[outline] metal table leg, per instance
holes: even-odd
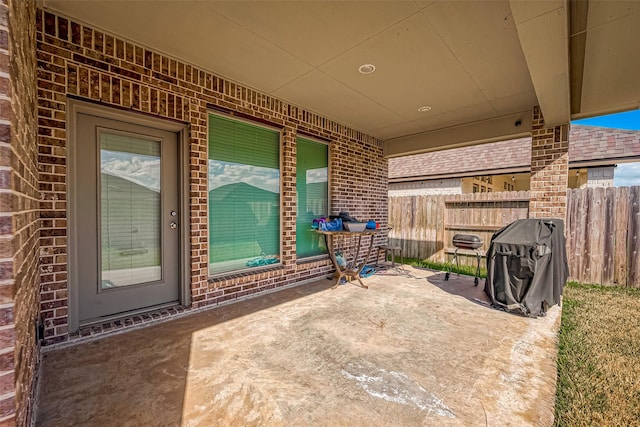
[[[343,271],[339,264],[338,264],[335,256],[335,252],[333,235],[329,234],[325,234],[325,241],[329,254],[330,259],[332,262],[336,271],[337,278],[336,282],[332,287],[333,290],[340,284],[340,280],[344,277]]]
[[[357,246],[353,261],[343,269],[338,263],[335,254],[335,245],[334,235],[330,233],[324,234],[325,242],[329,253],[329,257],[336,270],[334,277],[336,277],[336,282],[332,287],[333,290],[339,285],[342,278],[346,277],[349,282],[353,279],[349,278],[355,277],[362,288],[369,289],[360,279],[360,274],[364,268],[371,254],[373,248],[374,238],[373,233],[370,237],[369,247],[366,256],[361,263],[358,263],[358,256],[360,252],[362,243],[362,235],[358,235]]]

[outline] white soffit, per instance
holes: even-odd
[[[602,114],[640,107],[640,46],[640,1],[622,2],[598,2],[590,1],[589,6],[583,82],[580,116]]]
[[[458,125],[461,120],[465,123],[471,123],[493,118],[495,117],[495,110],[489,101],[483,103],[474,105],[453,110],[438,114],[424,116],[422,119],[412,122],[421,129],[435,129],[446,128]]]
[[[416,134],[420,132],[419,128],[415,125],[413,123],[404,121],[402,123],[395,125],[378,128],[373,130],[372,133],[376,135],[380,138],[384,140],[388,140],[393,138],[399,135],[412,135]]]
[[[340,82],[319,71],[314,70],[275,91],[275,95],[316,111],[328,111],[327,117],[338,119],[366,132],[370,132],[379,127],[391,126],[405,121],[392,111],[375,102]]]
[[[422,13],[417,13],[400,23],[377,35],[326,64],[320,67],[321,71],[394,111],[403,118],[410,121],[422,118],[425,114],[418,112],[418,107],[427,104],[432,107],[432,113],[450,111],[457,108],[486,102],[486,98]],[[374,63],[377,67],[374,74],[363,76],[357,72],[358,65],[368,62]]]
[[[517,32],[539,103],[547,125],[552,126],[569,123],[570,119],[569,51],[569,37],[567,4],[565,0],[559,0],[539,2],[529,2],[518,0],[511,0],[510,4],[516,26]]]
[[[43,0],[44,7],[178,58],[228,78],[304,107],[378,137],[391,138],[433,130],[438,126],[463,124],[467,120],[496,117],[531,108],[536,102],[523,55],[519,49],[507,0],[476,3],[421,1],[252,2],[182,1],[107,1]],[[377,66],[375,73],[362,76],[357,68],[366,62]],[[422,105],[432,106],[429,113],[417,112]]]
[[[510,8],[508,2],[439,2],[425,10],[424,14],[458,60],[489,101],[513,96],[533,91],[526,62],[519,41]],[[465,25],[456,25],[462,21]],[[472,21],[467,18],[473,16]]]
[[[442,142],[458,140],[452,130],[481,129],[490,140],[494,135],[476,121],[491,123],[507,138],[524,130],[524,126],[513,130],[509,120],[540,104],[549,125],[568,121],[568,12],[565,0],[537,1],[504,0],[467,2],[449,1],[403,1],[259,2],[177,1],[39,0],[44,7],[175,57],[222,76],[283,99],[373,135],[400,143],[404,137],[424,132]],[[639,12],[640,2],[589,2],[581,115],[595,111],[628,108],[640,101]],[[377,66],[374,74],[360,75],[358,67],[367,62]],[[425,114],[417,111],[424,104],[433,107]],[[395,147],[393,153],[401,153],[402,147]],[[427,143],[430,150],[436,141]]]
[[[537,98],[535,91],[531,90],[531,91],[515,95],[502,98],[492,99],[491,104],[499,115],[503,115],[508,114],[514,111],[522,111],[531,106],[538,105]]]
[[[502,117],[489,119],[473,123],[467,123],[463,125],[446,128],[390,140],[384,140],[384,152],[387,157],[396,157],[425,152],[441,150],[445,147],[452,148],[510,139],[525,137],[530,135],[531,123],[531,111],[522,112]]]
[[[274,1],[252,2],[249,8],[243,1],[214,1],[205,3],[207,7],[226,17],[251,32],[260,36],[311,65],[317,67],[418,11],[418,7],[412,1],[396,1],[392,2],[376,1],[363,2],[357,1],[329,2],[297,2],[293,1],[281,2]]]

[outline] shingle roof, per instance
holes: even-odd
[[[523,138],[439,151],[389,159],[389,178],[422,177],[433,175],[468,175],[474,172],[503,169],[529,168],[531,157],[531,137]],[[640,131],[624,130],[589,126],[571,125],[569,141],[569,164],[611,159],[613,164],[617,160],[640,157]]]

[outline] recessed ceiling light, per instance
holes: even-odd
[[[374,72],[376,68],[373,64],[364,64],[359,67],[359,72],[363,74],[370,74]]]
[[[432,110],[431,106],[422,106],[418,108],[418,112],[427,112]]]

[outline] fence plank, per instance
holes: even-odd
[[[614,250],[615,228],[615,213],[614,204],[615,202],[616,188],[610,187],[605,190],[604,202],[603,203],[604,207],[603,211],[604,217],[604,228],[603,237],[604,241],[603,248],[603,267],[601,283],[604,285],[614,285]]]
[[[567,258],[569,270],[569,278],[576,278],[576,252],[576,223],[578,220],[578,215],[576,207],[577,201],[579,199],[579,195],[575,190],[571,189],[567,193],[567,209],[565,225],[565,233],[567,245]]]
[[[638,246],[638,235],[640,223],[640,206],[640,187],[630,187],[629,210],[629,218],[627,239],[628,245],[628,255],[627,259],[628,269],[628,276],[627,287],[640,287],[638,271],[640,264]]]
[[[590,281],[590,267],[589,250],[590,244],[589,221],[589,197],[592,189],[587,188],[582,190],[581,201],[579,208],[580,212],[579,223],[579,228],[580,232],[578,241],[580,250],[579,255],[579,259],[580,269],[577,275],[582,281]]]
[[[592,213],[592,220],[590,226],[591,237],[590,235],[591,246],[589,254],[591,275],[590,280],[591,283],[602,283],[602,277],[604,253],[604,222],[605,216],[604,205],[605,191],[604,187],[593,188],[593,194],[590,200],[590,209]]]
[[[437,248],[438,252],[436,253],[435,260],[440,262],[444,262],[445,258],[444,249],[445,227],[445,199],[443,195],[438,198],[438,206],[437,204],[438,212],[437,235]]]
[[[614,283],[620,286],[624,287],[628,286],[627,252],[629,243],[627,240],[627,235],[629,216],[628,216],[630,195],[629,187],[616,188],[615,208],[614,257],[615,268],[614,275]]]

